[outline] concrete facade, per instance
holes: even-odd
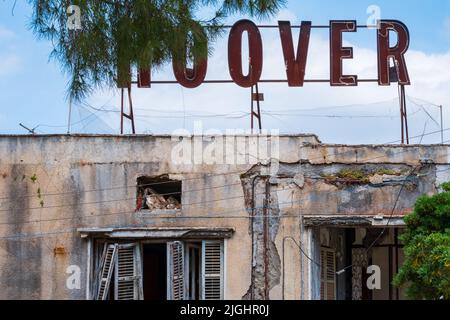
[[[0,299],[86,299],[90,293],[92,266],[90,258],[94,238],[103,238],[134,231],[129,237],[146,237],[168,239],[173,234],[197,230],[200,235],[192,236],[201,240],[201,232],[208,231],[207,237],[224,237],[224,253],[223,298],[231,299],[320,299],[320,271],[313,261],[320,261],[321,228],[346,227],[381,227],[387,223],[401,224],[401,218],[410,211],[419,195],[436,193],[440,184],[450,180],[449,145],[361,145],[355,146],[322,144],[315,135],[276,136],[280,156],[250,157],[252,146],[258,145],[255,137],[241,136],[231,137],[235,141],[239,140],[249,148],[240,149],[239,142],[223,152],[247,156],[245,160],[213,163],[194,159],[200,153],[210,152],[214,146],[224,150],[220,137],[199,140],[200,149],[195,149],[195,137],[173,138],[169,136],[56,136],[0,136],[0,277]],[[165,175],[182,183],[181,210],[160,210],[153,212],[137,210],[137,179],[142,176],[155,177]],[[191,163],[174,161],[174,152],[185,142],[189,149],[192,141]],[[71,270],[80,270],[80,282],[73,288],[67,285]],[[97,230],[97,234],[83,234],[82,230]]]

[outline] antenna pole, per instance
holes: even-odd
[[[35,135],[35,129],[37,128],[31,129],[21,123],[19,123],[19,125],[30,133],[34,135]]]
[[[254,133],[254,118],[258,119],[258,123],[259,133],[263,132],[262,131],[262,118],[260,104],[261,101],[264,101],[264,95],[263,93],[259,93],[259,88],[257,82],[256,85],[251,87],[251,130],[253,135]],[[256,102],[256,112],[255,109],[254,102]]]
[[[71,126],[71,120],[72,104],[72,99],[70,96],[69,101],[69,110],[68,119],[67,134],[70,134]]]
[[[125,89],[121,87],[121,124],[120,122],[121,128],[121,133],[123,136],[124,132],[124,118],[127,118],[131,123],[132,130],[132,134],[135,134],[135,126],[133,108],[131,93],[131,86],[128,86],[127,90],[128,96],[129,110],[129,114],[125,113],[124,109],[125,101],[124,102]]]
[[[442,105],[439,106],[440,110],[440,116],[441,124],[440,122],[441,128],[441,143],[444,144],[444,135],[443,118],[443,109]]]
[[[405,145],[405,137],[406,139],[406,144],[410,144],[409,138],[408,119],[407,114],[406,101],[405,86],[401,84],[398,84],[399,100],[400,107],[401,125],[401,143]]]

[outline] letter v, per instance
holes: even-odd
[[[301,27],[297,51],[297,55],[295,56],[291,29],[291,25],[289,21],[278,21],[279,29],[285,63],[288,82],[289,87],[301,87],[304,83],[305,72],[311,29],[311,21],[304,21],[301,23]]]

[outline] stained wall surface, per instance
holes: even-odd
[[[340,216],[361,216],[390,215],[400,189],[402,194],[395,208],[396,217],[409,213],[418,195],[438,193],[438,185],[450,179],[448,162],[449,146],[436,145],[425,146],[364,145],[356,146],[322,144],[315,135],[305,135],[257,138],[244,136],[206,138],[198,137],[173,138],[169,136],[105,136],[55,135],[51,136],[0,136],[0,299],[86,299],[87,241],[79,236],[78,228],[125,227],[225,227],[234,229],[234,235],[226,241],[226,267],[225,298],[317,299],[312,289],[316,273],[297,247],[301,243],[305,252],[312,252],[315,238],[310,228],[303,227],[303,217],[309,215]],[[166,174],[182,183],[182,211],[136,212],[137,179],[142,176],[157,176]],[[81,273],[80,289],[67,289],[68,266],[79,266]]]

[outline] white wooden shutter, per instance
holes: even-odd
[[[223,254],[223,241],[202,241],[202,300],[223,300],[223,278],[224,270],[223,263],[224,259]]]
[[[322,300],[336,300],[336,274],[335,253],[333,250],[326,248],[321,248],[321,255],[320,253],[321,261],[321,288],[320,292]]]
[[[185,288],[184,265],[184,244],[179,241],[173,242],[167,242],[167,253],[168,261],[167,265],[168,269],[168,275],[167,279],[168,283],[167,288],[167,296],[168,300],[185,300]]]
[[[119,244],[118,246],[115,270],[115,300],[143,300],[142,271],[140,246],[137,242],[130,244]]]
[[[95,298],[97,300],[105,300],[108,296],[110,284],[114,268],[118,248],[117,244],[105,244],[105,245],[100,264],[100,271],[98,275],[97,274],[98,279]]]

